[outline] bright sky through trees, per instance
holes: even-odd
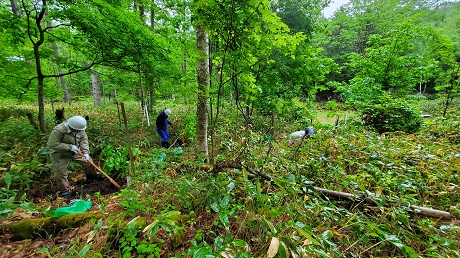
[[[335,11],[342,5],[348,3],[348,0],[333,0],[329,6],[323,11],[326,18],[327,16],[328,18],[332,16],[334,12]]]

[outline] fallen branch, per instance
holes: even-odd
[[[444,219],[451,220],[453,215],[448,212],[429,208],[428,208],[411,205],[408,205],[409,209],[411,212],[431,217]],[[360,196],[349,193],[337,191],[330,190],[317,187],[313,187],[313,189],[322,194],[336,199],[343,200],[355,201],[360,198],[363,198]],[[248,167],[244,166],[240,164],[236,165],[233,163],[231,167],[242,169],[243,167],[254,176],[262,177],[261,178],[268,181],[273,182],[272,177],[269,175],[260,172]]]
[[[421,207],[412,205],[409,205],[410,211],[416,213],[427,216],[445,219],[450,220],[453,216],[448,212],[443,211],[434,209]],[[344,192],[334,191],[317,187],[313,187],[315,190],[322,194],[332,197],[336,199],[349,200],[354,201],[359,198],[357,195],[352,194]]]

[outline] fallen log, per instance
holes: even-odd
[[[431,217],[440,218],[449,220],[453,217],[452,216],[449,212],[428,208],[411,205],[408,206],[411,212]],[[320,193],[331,197],[336,199],[343,200],[349,200],[354,201],[360,197],[356,195],[344,192],[330,190],[317,187],[313,187],[316,191]]]
[[[449,220],[453,217],[451,213],[444,211],[428,208],[411,205],[409,205],[409,210],[414,213],[422,215],[431,217],[444,219]],[[354,201],[363,197],[354,194],[326,189],[317,187],[313,187],[316,191],[324,195],[329,196],[336,199],[343,200],[347,200]],[[239,165],[241,166],[239,168],[243,167],[250,173],[254,176],[257,176],[263,179],[268,181],[273,182],[272,178],[271,176],[248,167]],[[236,167],[235,165],[231,167]]]
[[[47,217],[43,218],[25,219],[20,221],[7,224],[0,225],[0,231],[5,232],[9,232],[13,234],[14,241],[26,239],[31,239],[35,237],[39,237],[48,236],[56,233],[64,229],[71,228],[76,228],[81,226],[87,223],[92,219],[96,218],[101,218],[103,214],[92,212],[86,212],[82,213],[78,213],[66,215],[56,219],[56,218]]]

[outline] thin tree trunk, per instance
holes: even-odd
[[[155,28],[155,9],[156,5],[155,4],[155,0],[152,0],[151,10],[149,11],[151,11],[150,18],[151,25],[150,25],[152,30],[156,29]]]
[[[19,6],[16,0],[11,0],[11,6],[13,14],[17,16],[20,16]]]
[[[59,78],[60,78],[61,86],[63,90],[64,96],[64,100],[65,102],[69,102],[70,100],[70,96],[68,92],[67,86],[65,78],[62,74],[63,74],[63,72],[61,68],[59,66],[59,62],[57,62],[59,75],[61,75]],[[59,58],[59,54],[58,47],[56,42],[53,42],[52,46],[53,48],[54,54],[57,60]],[[52,26],[51,22],[47,22],[47,27],[49,28],[53,27]],[[58,86],[58,83],[55,84]],[[57,78],[56,79],[57,81]]]
[[[423,75],[421,75],[419,86],[419,91],[421,95],[422,93],[422,85]]]
[[[152,81],[152,87],[149,91],[149,96],[150,94],[149,99],[150,97],[149,104],[149,109],[152,110],[153,110],[153,107],[156,103],[155,93],[153,87],[154,87],[154,83]]]
[[[93,101],[96,106],[100,104],[101,102],[101,97],[99,84],[98,75],[97,71],[95,69],[91,69],[92,73],[91,74],[91,81],[93,97]]]
[[[105,94],[105,90],[104,85],[103,78],[99,77],[99,82],[101,95],[101,99],[104,100],[105,100],[106,95]]]
[[[141,1],[139,1],[139,10],[140,18],[143,24],[145,25],[146,23],[145,14],[145,10],[144,3]]]
[[[58,78],[60,78],[61,86],[63,90],[64,96],[64,100],[65,102],[69,102],[70,100],[70,96],[68,90],[66,81],[65,76],[62,76],[63,72],[64,71],[60,68],[58,68],[58,71],[61,76]],[[57,59],[59,56],[58,47],[56,42],[52,42],[54,43],[52,44],[55,56]],[[48,27],[51,27],[51,24],[52,23],[48,22]],[[59,66],[59,63],[58,64]]]
[[[141,71],[139,69],[138,76],[138,81],[140,90],[141,106],[141,110],[144,110],[145,106],[145,102],[144,91],[142,85]]]
[[[183,78],[186,78],[187,74],[187,52],[184,52],[183,55],[183,59],[182,74]],[[183,83],[184,89],[185,89],[187,85],[187,79],[184,79],[184,85]]]
[[[56,88],[59,89],[61,88],[59,78],[57,77],[55,77],[55,80]],[[57,69],[55,69],[57,68],[53,66],[53,71],[56,76],[58,73]]]
[[[199,25],[196,29],[197,29],[197,47],[198,51],[201,55],[198,60],[198,76],[197,80],[198,86],[198,96],[196,124],[196,149],[197,153],[204,154],[207,158],[208,156],[207,129],[208,125],[208,99],[209,77],[209,60],[207,56],[209,51],[208,46],[208,37],[204,30],[203,25]]]
[[[460,63],[458,63],[457,66],[457,68],[453,70],[452,75],[451,73],[450,85],[447,89],[447,93],[446,100],[443,113],[443,117],[446,117],[448,108],[451,100],[454,98],[450,96],[453,92],[456,81],[455,80],[460,69]],[[457,85],[458,87],[458,82]]]
[[[45,16],[47,8],[47,4],[46,0],[41,0],[41,9],[34,18],[36,29],[38,32],[38,40],[33,39],[34,32],[32,32],[32,27],[30,23],[31,11],[25,9],[26,17],[27,15],[28,27],[27,34],[29,38],[33,45],[34,55],[36,67],[37,81],[37,92],[39,111],[38,115],[39,121],[39,127],[42,132],[46,132],[46,124],[44,108],[44,88],[43,90],[45,76],[42,71],[40,55],[39,50],[40,46],[44,43],[44,38],[45,28],[42,27],[42,22]],[[22,6],[25,6],[24,1]]]

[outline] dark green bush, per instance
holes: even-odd
[[[416,133],[421,127],[422,123],[422,119],[419,113],[404,99],[392,99],[391,96],[383,96],[373,101],[361,111],[363,120],[365,125],[375,128],[378,133],[401,131],[409,133]]]

